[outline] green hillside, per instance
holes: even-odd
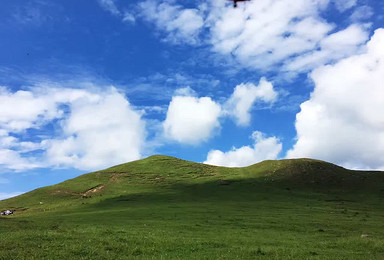
[[[384,259],[384,172],[353,171],[322,161],[307,159],[265,161],[248,167],[238,168],[217,167],[182,160],[166,156],[151,156],[151,157],[83,175],[56,185],[46,187],[0,202],[0,210],[16,209],[14,216],[0,217],[0,259],[147,259],[330,259]]]

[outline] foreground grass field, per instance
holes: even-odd
[[[266,161],[246,168],[229,168],[208,166],[164,156],[153,156],[146,159],[117,166],[101,171],[84,175],[57,185],[47,187],[7,200],[0,202],[0,209],[17,209],[13,216],[0,218],[0,259],[384,259],[384,174],[380,172],[367,172],[349,171],[337,166],[319,161],[306,159],[273,161]]]

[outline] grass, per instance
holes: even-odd
[[[246,168],[227,168],[204,165],[164,156],[154,156],[146,159],[116,166],[105,170],[84,175],[53,186],[45,187],[17,197],[0,202],[0,209],[17,209],[14,216],[0,218],[0,259],[384,259],[384,174],[380,172],[364,172],[352,171],[324,162],[307,159],[294,160],[266,161]]]

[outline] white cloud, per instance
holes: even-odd
[[[119,10],[115,4],[115,1],[113,0],[98,0],[98,1],[102,8],[109,12],[113,15],[118,16],[122,15],[121,14]]]
[[[274,91],[272,83],[268,82],[265,78],[261,78],[258,86],[256,86],[252,83],[241,84],[236,87],[233,93],[226,103],[225,105],[226,111],[229,115],[234,117],[238,125],[243,126],[249,125],[251,116],[250,115],[250,111],[255,102],[260,100],[266,103],[273,103],[277,98],[278,94]]]
[[[3,200],[13,197],[23,194],[25,192],[14,192],[8,193],[0,192],[0,200]]]
[[[18,171],[26,169],[36,168],[39,164],[35,162],[35,160],[28,158],[24,158],[22,154],[29,151],[37,149],[39,145],[31,142],[22,142],[17,138],[9,134],[11,133],[18,134],[30,128],[38,128],[54,118],[57,118],[61,116],[60,111],[56,108],[54,100],[46,97],[38,96],[29,91],[19,91],[12,93],[6,87],[1,87],[0,90],[0,167]]]
[[[171,101],[168,108],[166,119],[163,124],[164,132],[167,137],[181,143],[194,144],[207,140],[212,134],[213,130],[219,127],[220,125],[218,120],[221,113],[221,106],[210,99],[209,97],[204,97],[200,98],[187,96],[174,96]]]
[[[242,64],[249,67],[264,70],[269,70],[283,64],[282,69],[291,72],[309,71],[319,65],[328,63],[345,57],[367,40],[367,34],[363,34],[364,28],[355,26],[341,31],[335,31],[335,25],[327,22],[322,18],[320,13],[328,6],[329,1],[317,0],[304,0],[292,1],[269,0],[265,1],[250,1],[236,9],[228,7],[224,1],[215,1],[216,9],[210,13],[207,20],[211,29],[211,42],[215,51],[224,54],[229,54],[233,56]],[[338,41],[348,46],[347,51],[343,48],[335,49],[336,45],[328,46],[326,41]],[[323,41],[330,33],[334,34],[324,42]],[[343,2],[345,7],[352,5],[350,0],[348,4]],[[341,9],[341,4],[337,0],[337,4]]]
[[[121,20],[122,21],[129,24],[135,24],[136,20],[136,19],[133,13],[129,11],[121,11],[116,5],[115,0],[98,0],[99,4],[103,9],[111,14],[116,17],[120,18]]]
[[[364,20],[371,18],[374,14],[374,13],[373,9],[369,6],[365,5],[361,6],[360,6],[355,9],[351,16],[351,20],[359,22],[359,21]]]
[[[113,0],[100,0],[101,5],[112,14],[121,16],[123,21],[135,22],[139,18],[153,24],[162,39],[174,44],[194,44],[210,45],[213,51],[233,58],[243,66],[264,71],[273,70],[280,70],[286,75],[294,76],[298,73],[310,71],[321,65],[333,63],[344,58],[358,53],[361,47],[368,39],[369,24],[347,24],[347,28],[337,28],[336,24],[327,21],[324,13],[331,4],[341,13],[354,8],[354,12],[349,21],[355,22],[372,15],[372,11],[366,6],[357,6],[357,0],[298,0],[294,1],[276,0],[250,1],[239,4],[239,8],[233,8],[229,1],[217,0],[211,0],[200,4],[194,8],[186,8],[172,0],[146,0],[137,4],[135,15],[129,12],[124,14],[118,10]],[[339,41],[344,45],[337,49],[335,44],[328,46],[327,41]]]
[[[38,127],[40,125],[52,119],[60,116],[58,111],[55,107],[55,101],[51,100],[46,97],[36,97],[31,91],[18,91],[14,93],[8,91],[5,87],[0,87],[0,128],[4,131],[20,132],[28,128]]]
[[[141,154],[140,152],[145,138],[145,126],[141,119],[141,114],[131,108],[130,104],[121,94],[114,90],[111,92],[99,97],[99,100],[80,99],[73,103],[71,107],[71,113],[67,119],[62,123],[64,132],[67,137],[63,139],[46,140],[44,144],[47,148],[47,155],[50,165],[56,165],[73,166],[80,169],[96,169],[119,163],[135,160],[140,158]]]
[[[132,13],[128,12],[125,12],[122,19],[124,22],[128,22],[134,24],[136,22],[136,18],[135,17]]]
[[[189,87],[180,88],[175,91],[174,95],[177,96],[197,96],[197,94],[192,88],[188,86]]]
[[[316,48],[318,41],[324,37],[328,32],[332,30],[332,26],[322,21],[318,16],[318,10],[324,5],[323,1],[311,0],[287,1],[270,1],[251,1],[245,4],[244,8],[238,8],[234,9],[224,5],[224,1],[217,7],[218,11],[211,13],[209,19],[211,22],[212,35],[211,40],[215,51],[225,54],[232,54],[244,65],[261,69],[266,69],[279,63],[290,57]]]
[[[312,69],[328,63],[333,62],[360,52],[361,48],[368,38],[368,34],[360,25],[354,24],[343,30],[334,33],[327,36],[319,42],[320,50],[312,51],[305,54],[299,56],[293,59],[286,63],[284,69],[288,71],[308,71]]]
[[[334,3],[336,7],[340,12],[344,12],[349,9],[353,7],[357,4],[357,0],[333,0]]]
[[[258,87],[252,83],[243,83],[235,87],[233,94],[222,104],[217,103],[208,97],[204,97],[198,98],[196,92],[189,87],[177,89],[168,107],[166,118],[163,124],[164,135],[168,138],[186,144],[197,144],[210,138],[213,134],[214,130],[220,127],[219,117],[229,116],[235,119],[237,124],[241,126],[249,125],[251,116],[250,113],[253,105],[258,101],[265,103],[272,104],[276,99],[278,95],[274,89],[272,83],[268,82],[265,78],[261,78]]]
[[[212,150],[207,154],[207,159],[204,163],[218,166],[237,167],[249,166],[249,165],[257,163],[264,160],[277,158],[282,149],[282,145],[279,139],[275,137],[267,137],[262,133],[258,131],[254,131],[252,135],[254,142],[254,146],[245,146],[238,148],[234,148],[227,152],[223,152],[219,150]]]
[[[334,65],[325,66],[315,70],[311,75],[315,85],[315,89],[309,100],[301,104],[301,111],[296,117],[297,142],[287,154],[287,158],[300,157],[309,157],[321,159],[350,167],[361,168],[384,169],[384,118],[383,114],[384,108],[384,29],[378,29],[366,46],[366,53],[341,60]]]
[[[141,151],[145,138],[145,127],[144,122],[141,118],[141,112],[133,109],[123,95],[112,88],[103,91],[97,90],[87,90],[63,88],[34,88],[28,91],[11,92],[2,87],[0,94],[0,166],[6,168],[18,171],[39,167],[72,167],[89,170],[141,158]],[[54,124],[56,138],[36,135],[33,142],[24,139],[28,136],[28,130],[32,129],[36,131],[43,130],[47,124]],[[38,150],[40,155],[35,155]]]
[[[331,4],[341,13],[354,8],[354,12],[349,21],[357,22],[373,14],[368,6],[357,6],[357,0],[298,0],[294,1],[276,0],[250,1],[239,4],[239,8],[233,8],[229,1],[217,0],[211,0],[200,4],[193,8],[186,8],[172,0],[146,0],[136,5],[135,16],[131,13],[123,13],[118,10],[113,0],[100,0],[100,4],[108,11],[115,15],[119,15],[123,21],[134,22],[140,18],[154,25],[162,40],[175,44],[210,45],[213,51],[233,58],[243,66],[264,71],[278,70],[291,77],[299,73],[311,71],[319,66],[332,63],[359,52],[361,47],[368,39],[369,24],[347,24],[347,28],[337,28],[336,24],[327,21],[324,13]],[[328,41],[340,41],[343,45],[338,48],[336,44],[328,45]]]
[[[358,24],[354,24],[343,30],[342,30],[327,36],[320,43],[322,49],[327,49],[341,51],[347,48],[347,49],[351,48],[355,49],[359,45],[363,44],[367,39],[367,32],[362,29]]]
[[[18,140],[18,138],[11,136],[5,131],[0,131],[0,168],[7,168],[16,171],[21,171],[25,169],[30,169],[39,167],[39,163],[35,159],[31,158],[27,158],[23,157],[23,153],[27,153],[28,152],[37,150],[40,148],[40,144],[31,142],[23,142]],[[5,129],[0,129],[1,130]]]
[[[204,24],[202,15],[198,9],[186,9],[179,5],[174,4],[170,1],[159,2],[151,0],[147,0],[138,4],[140,13],[143,18],[148,21],[154,23],[158,30],[166,33],[166,37],[165,40],[174,43],[182,43],[197,44],[199,34]]]
[[[5,168],[16,171],[22,171],[28,169],[38,168],[40,165],[39,163],[35,162],[36,160],[30,158],[26,158],[22,157],[21,153],[17,151],[0,147],[0,168]]]
[[[343,12],[355,6],[356,0],[345,1],[341,0],[307,0],[285,1],[279,0],[251,1],[243,3],[237,8],[233,8],[228,2],[220,0],[212,0],[193,9],[184,8],[171,1],[165,1],[156,2],[152,0],[148,0],[139,4],[142,17],[148,21],[153,22],[160,31],[167,32],[166,40],[175,43],[186,43],[195,44],[199,42],[205,44],[209,43],[215,52],[233,57],[244,66],[261,70],[270,70],[277,69],[291,74],[309,71],[323,64],[328,64],[357,53],[360,46],[368,40],[367,28],[356,24],[348,26],[347,29],[336,29],[336,25],[327,21],[322,16],[323,11],[333,2],[339,11]],[[200,34],[203,28],[207,29],[208,34]],[[336,43],[341,43],[339,49]]]

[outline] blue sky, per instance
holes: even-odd
[[[4,0],[0,9],[0,146],[0,199],[75,177],[83,173],[146,157],[153,154],[164,154],[194,161],[226,166],[245,166],[267,159],[277,159],[307,157],[325,160],[350,168],[369,169],[384,169],[384,64],[384,2],[375,0],[250,0],[234,8],[229,1],[219,0],[197,1],[152,0],[138,1],[106,0],[82,1]]]

